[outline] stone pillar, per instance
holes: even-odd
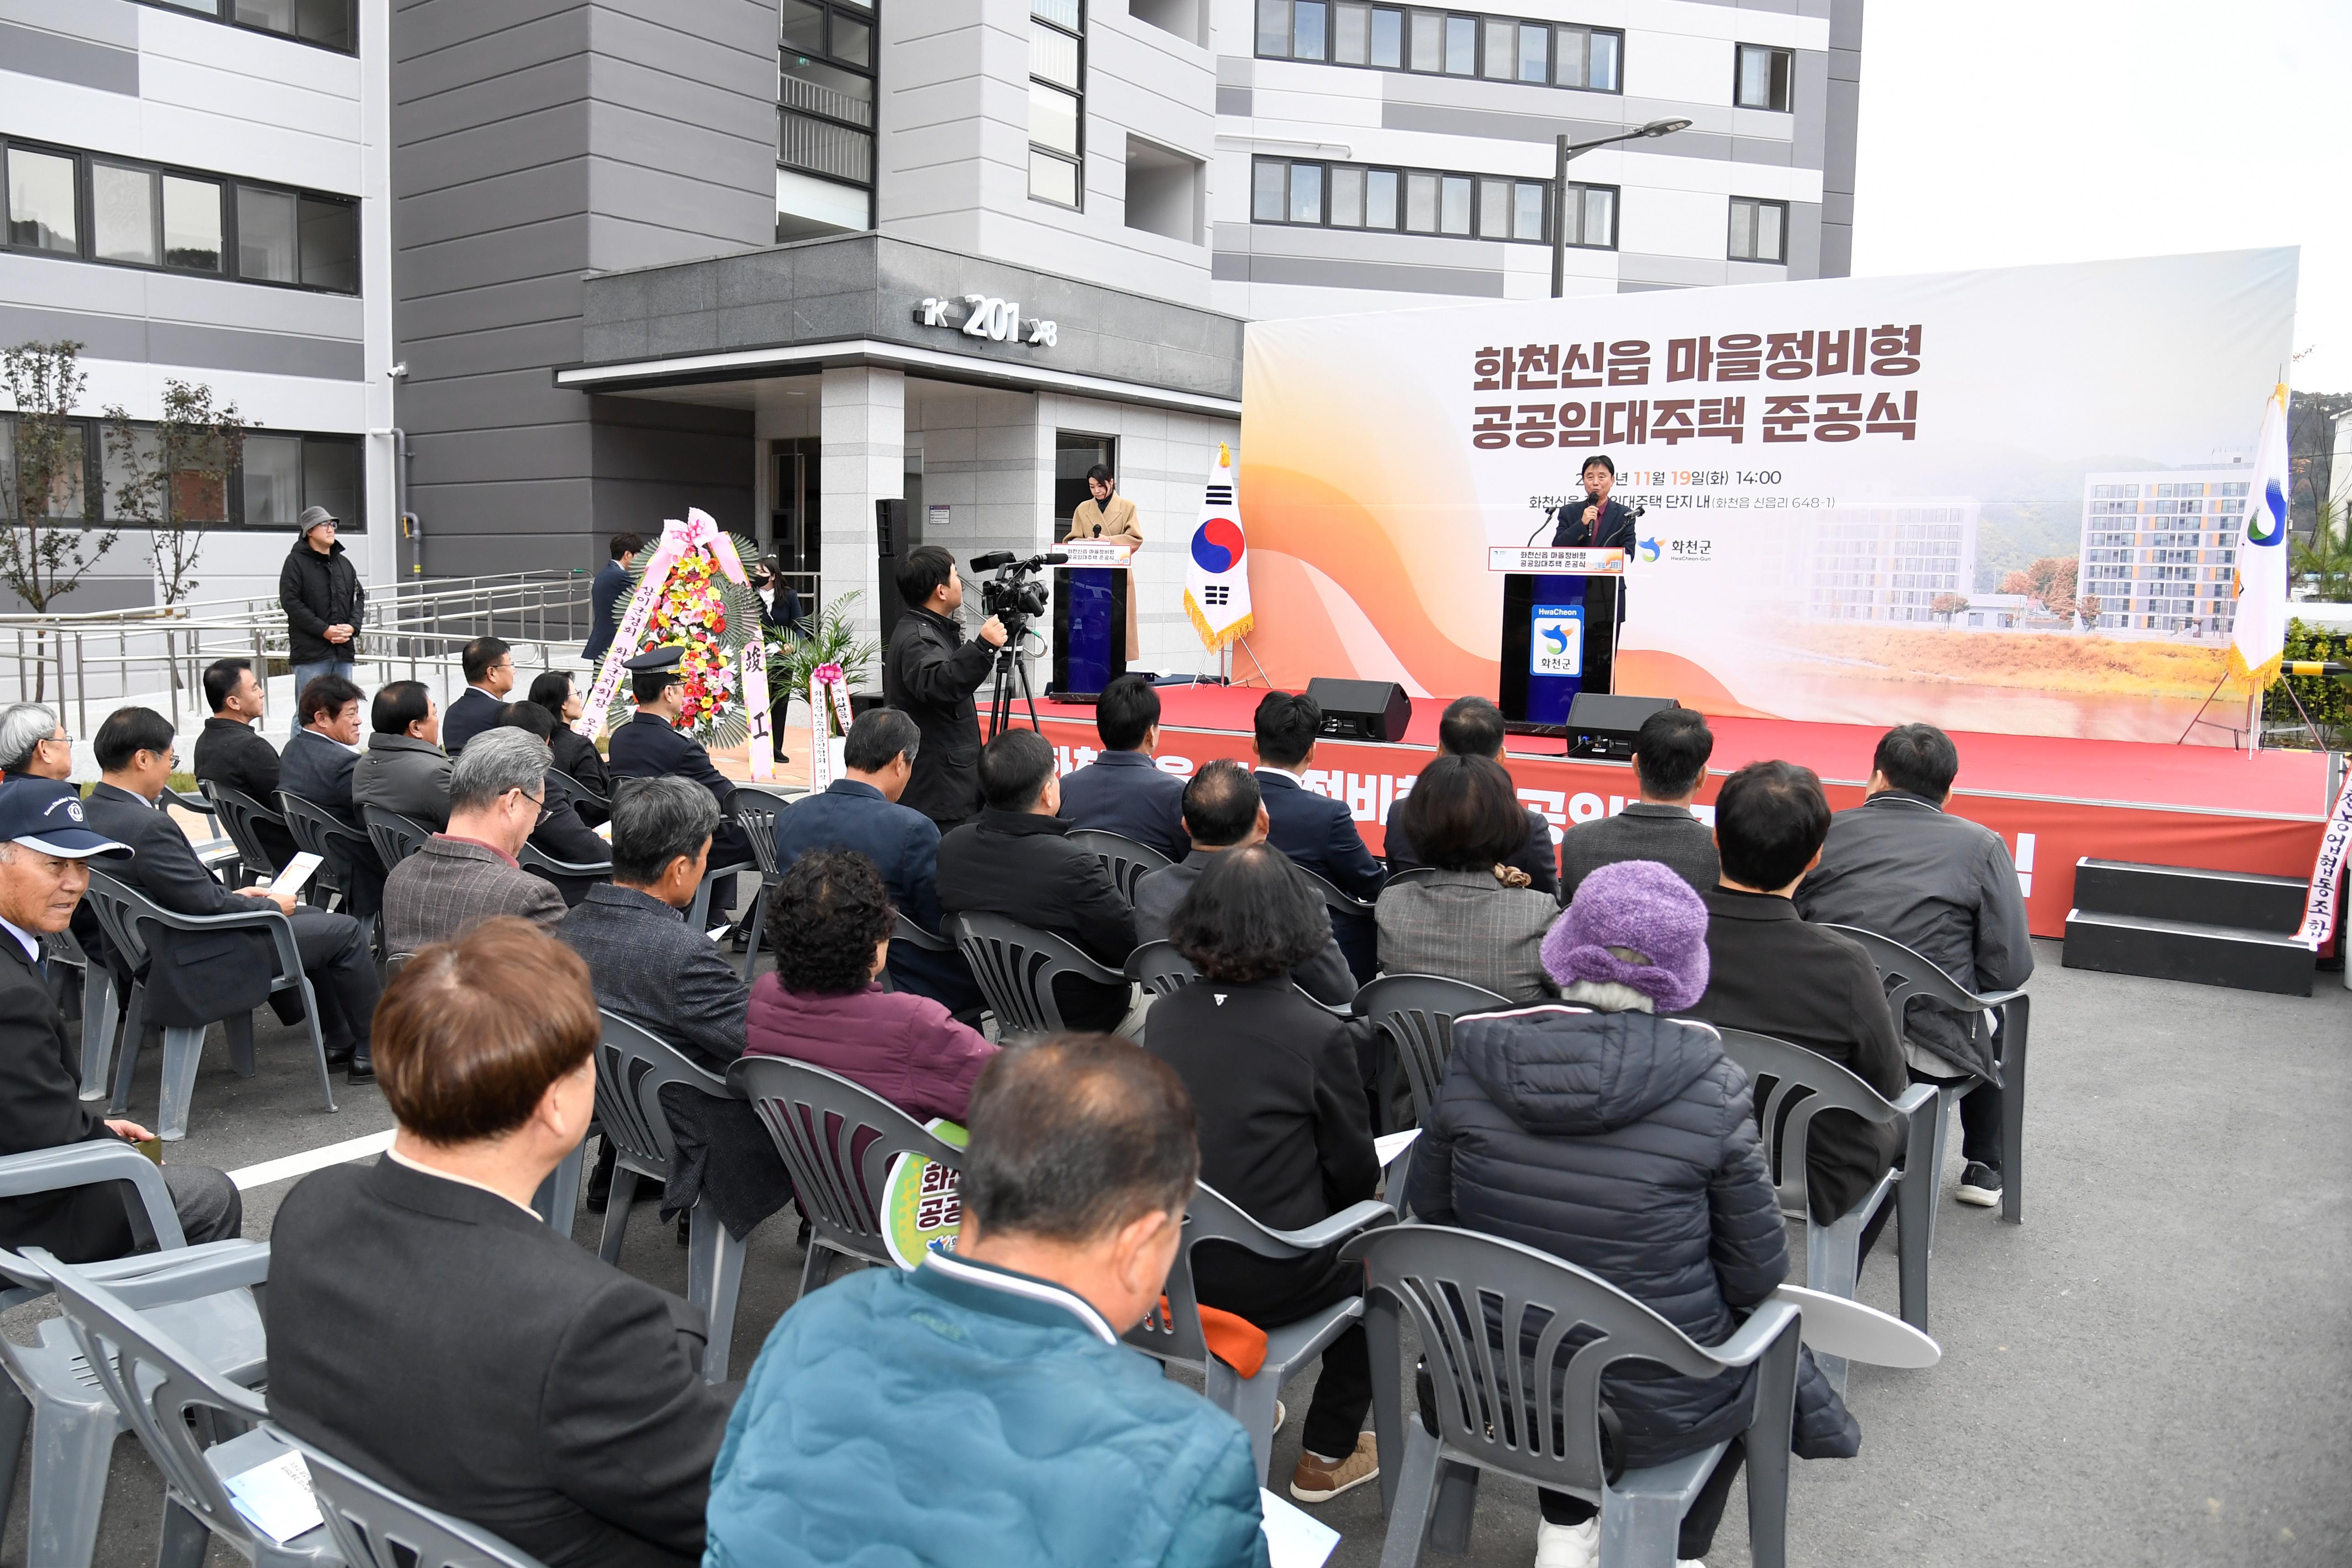
[[[828,604],[846,592],[860,592],[854,617],[859,638],[878,636],[880,595],[896,592],[895,585],[879,580],[875,501],[904,497],[905,376],[897,370],[845,366],[822,371],[821,414],[821,597]],[[880,667],[878,660],[854,689],[880,690]]]

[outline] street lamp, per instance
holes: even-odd
[[[1566,212],[1568,163],[1576,156],[1595,148],[1629,140],[1656,138],[1689,128],[1693,122],[1687,119],[1671,119],[1652,121],[1633,130],[1581,142],[1571,142],[1567,134],[1557,136],[1554,198],[1551,283],[1551,297],[1559,298],[1563,294],[1566,249]]]

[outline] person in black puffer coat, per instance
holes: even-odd
[[[1679,875],[1656,862],[1623,862],[1591,873],[1542,945],[1546,970],[1563,989],[1563,1001],[1458,1019],[1448,1071],[1413,1155],[1409,1201],[1423,1221],[1485,1232],[1538,1248],[1593,1272],[1645,1302],[1700,1344],[1720,1344],[1788,1274],[1785,1232],[1753,1121],[1750,1083],[1707,1025],[1657,1015],[1690,1007],[1707,985],[1706,907]],[[1677,1556],[1696,1560],[1708,1548],[1744,1452],[1738,1440],[1752,1416],[1753,1369],[1698,1379],[1622,1363],[1602,1380],[1602,1400],[1614,1419],[1615,1458],[1627,1469],[1645,1468],[1728,1440],[1732,1445],[1685,1518]],[[1807,1354],[1801,1362],[1795,1451],[1807,1457],[1847,1457],[1858,1450],[1859,1429]],[[1537,1568],[1584,1568],[1598,1553],[1597,1520],[1591,1506],[1563,1493],[1543,1491]]]

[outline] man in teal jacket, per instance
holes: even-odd
[[[999,1053],[979,1078],[971,1097],[961,1245],[910,1272],[870,1269],[804,1297],[771,1334],[740,1398],[713,1472],[705,1568],[783,1568],[847,1563],[1165,1568],[1265,1568],[1267,1560],[1252,1449],[1243,1427],[1118,1341],[1159,1300],[1199,1169],[1194,1113],[1181,1080],[1157,1058],[1104,1036],[1064,1035]]]

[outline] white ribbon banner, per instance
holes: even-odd
[[[845,737],[852,724],[851,710],[842,669],[838,664],[824,664],[811,671],[808,691],[810,738],[810,793],[823,792],[832,781],[832,720],[836,719]]]
[[[2352,776],[2348,776],[2341,789],[2334,810],[2324,832],[2310,886],[2304,919],[2297,938],[2315,951],[2324,947],[2337,926],[2347,853],[2352,853]]]
[[[756,627],[744,652],[741,687],[746,706],[748,725],[748,759],[752,780],[761,783],[771,782],[774,776],[774,758],[766,663],[767,657],[763,632]]]

